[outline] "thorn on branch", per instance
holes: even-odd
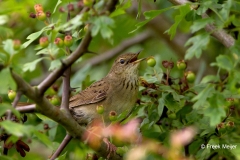
[[[72,135],[71,137],[68,133],[65,137],[56,151],[51,157],[50,160],[54,160],[55,159],[60,155],[63,150],[71,140],[72,139]]]

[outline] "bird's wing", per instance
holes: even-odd
[[[105,99],[107,95],[107,92],[109,88],[109,85],[106,85],[106,82],[103,80],[101,80],[94,83],[90,86],[84,90],[77,94],[71,97],[69,101],[69,108],[77,107],[78,106],[90,104],[99,102]]]

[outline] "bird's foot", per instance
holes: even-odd
[[[115,154],[117,149],[117,147],[110,142],[107,138],[103,138],[103,140],[107,145],[107,149],[108,153],[107,158],[108,160],[110,158],[111,154]]]

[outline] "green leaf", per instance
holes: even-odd
[[[210,24],[214,22],[214,20],[213,19],[209,17],[210,18],[205,18],[194,21],[193,25],[191,26],[191,30],[193,33],[203,28],[208,24]]]
[[[208,158],[211,154],[211,149],[199,149],[196,155],[196,159],[200,160],[204,160]]]
[[[221,122],[221,118],[226,116],[226,113],[224,109],[224,106],[228,104],[225,103],[227,103],[224,96],[222,94],[218,93],[214,94],[211,98],[210,97],[208,101],[210,105],[204,112],[204,115],[210,118],[210,126],[215,126]]]
[[[200,19],[202,19],[202,17],[196,13],[196,10],[191,10],[185,17],[186,21],[194,21]]]
[[[160,86],[160,89],[164,91],[164,92],[171,93],[175,101],[180,101],[181,98],[182,100],[183,96],[182,95],[178,95],[175,90],[170,87],[170,86],[169,86],[164,85]]]
[[[129,0],[127,2],[122,5],[118,5],[116,8],[110,15],[111,18],[125,13],[125,10],[131,6],[131,1]]]
[[[165,102],[165,98],[167,95],[167,94],[163,92],[162,95],[163,96],[159,99],[158,100],[158,105],[157,109],[159,117],[161,116],[164,108]]]
[[[201,82],[202,83],[216,82],[219,81],[219,77],[214,75],[208,75],[204,77]]]
[[[208,116],[210,119],[210,126],[215,126],[221,122],[221,118],[226,116],[226,113],[223,107],[209,107],[205,112],[205,116]]]
[[[16,89],[16,84],[11,76],[10,70],[7,68],[3,69],[0,73],[0,78],[1,82],[0,83],[0,94],[5,94],[5,96],[8,92],[9,88],[14,89]]]
[[[32,62],[31,62],[24,64],[23,69],[24,73],[25,72],[29,70],[31,72],[35,70],[38,62],[39,62],[44,59],[49,59],[46,57],[42,57],[38,59],[37,59]]]
[[[193,106],[194,109],[197,109],[203,106],[206,102],[207,98],[211,97],[214,91],[214,85],[210,84],[205,87],[207,88],[205,88],[199,93],[198,94],[198,95],[193,98],[192,101],[196,101],[194,105]]]
[[[7,110],[9,110],[18,118],[20,118],[20,113],[11,105],[7,103],[0,103],[0,117],[4,114],[5,114]]]
[[[50,65],[49,70],[50,71],[51,71],[61,66],[61,61],[58,59],[54,60],[53,60]]]
[[[198,114],[195,110],[191,111],[190,113],[186,114],[186,119],[190,124],[196,122],[200,121],[198,120],[201,119],[202,116]]]
[[[112,34],[113,36],[113,31],[108,27],[102,27],[100,31],[102,36],[104,39],[108,39],[111,38]]]
[[[191,155],[197,154],[195,153],[199,150],[199,146],[200,148],[201,144],[204,144],[204,140],[200,139],[198,139],[196,140],[189,145],[189,151]]]
[[[234,45],[230,48],[231,52],[236,53],[239,57],[240,55],[240,36],[238,36],[237,41],[236,39]]]
[[[12,157],[4,156],[5,155],[0,155],[0,159],[3,160],[14,160]]]
[[[92,65],[88,64],[86,65],[75,73],[73,77],[71,79],[71,86],[74,87],[80,87],[81,85],[81,84],[87,76],[91,68],[91,66]]]
[[[165,98],[165,104],[167,108],[171,111],[175,111],[174,112],[180,109],[180,108],[179,105],[180,107],[179,103],[181,102],[178,102],[174,99],[172,94],[168,94]]]
[[[92,30],[92,36],[96,36],[99,32],[99,30],[101,34],[104,39],[110,39],[110,38],[113,34],[112,29],[110,29],[114,27],[114,23],[113,19],[110,18],[106,16],[101,16],[99,17],[95,17],[91,20],[93,24],[93,26],[91,30]]]
[[[39,113],[35,113],[37,117],[43,121],[53,121],[53,120],[47,117],[46,116]]]
[[[232,5],[232,0],[229,0],[225,1],[222,5],[222,9],[216,13],[219,13],[219,17],[221,17],[222,21],[227,21],[227,20],[229,17],[230,10]]]
[[[138,9],[137,18],[139,18],[142,12],[142,0],[137,0],[138,2]]]
[[[231,149],[230,152],[234,155],[235,155],[236,160],[237,159],[240,159],[240,146],[239,148],[240,144],[239,142],[233,145],[237,145],[236,149]]]
[[[13,30],[7,27],[1,26],[0,24],[0,39],[6,39],[13,36],[14,35]]]
[[[52,13],[52,14],[56,12],[54,11],[56,11],[58,6],[62,3],[62,0],[58,0]]]
[[[13,55],[17,52],[14,51],[13,45],[13,41],[10,39],[8,39],[2,42],[3,44],[3,48],[8,54]]]
[[[170,36],[171,34],[170,39],[173,39],[176,33],[177,29],[177,28],[180,23],[191,10],[189,4],[187,4],[182,6],[181,6],[179,10],[180,12],[180,14],[175,17],[175,23],[166,31]]]
[[[42,49],[36,53],[36,55],[45,54],[49,54],[49,52],[48,48],[43,48],[45,49]]]
[[[186,56],[185,54],[185,59],[190,59],[194,57],[195,55],[197,59],[198,58],[201,56],[202,50],[206,48],[208,43],[210,39],[210,37],[208,33],[204,33],[206,34],[200,34],[195,36],[191,38],[186,42],[185,46],[189,46],[191,43],[192,45],[187,51]]]
[[[225,55],[219,55],[216,59],[217,63],[216,63],[218,67],[222,68],[223,69],[227,69],[225,70],[230,71],[234,69],[234,65],[232,60],[231,60],[229,56]]]
[[[49,139],[47,135],[46,137],[46,135],[42,133],[37,130],[34,129],[33,132],[36,137],[48,147],[52,148],[52,143],[50,139]]]
[[[7,132],[15,136],[19,137],[23,137],[25,135],[29,135],[30,133],[30,129],[32,129],[28,126],[17,123],[7,120],[0,122],[0,126],[4,128]]]
[[[144,15],[146,20],[143,21],[138,23],[134,26],[136,26],[136,29],[132,30],[134,31],[132,31],[128,33],[132,33],[136,31],[140,28],[142,27],[150,21],[156,17],[160,14],[164,12],[173,8],[174,7],[168,7],[170,8],[166,8],[161,10],[153,10],[144,12]]]
[[[60,156],[54,160],[65,160],[66,158],[67,152],[66,152]]]
[[[83,25],[82,18],[83,18],[83,14],[79,14],[77,15],[73,18],[67,22],[62,25],[58,27],[56,27],[55,31],[63,30],[67,31],[74,30],[78,27],[82,25]]]
[[[6,15],[0,15],[0,25],[2,25],[6,24],[9,20],[8,16]]]
[[[47,121],[47,123],[51,129],[49,130],[48,131],[48,135],[49,139],[53,141],[55,138],[58,132],[57,131],[58,127],[58,123],[54,121],[50,120],[51,121]]]
[[[43,28],[39,31],[31,34],[27,37],[28,41],[26,41],[23,45],[22,44],[23,48],[25,48],[29,45],[41,35],[44,31],[51,30],[53,25],[53,24],[50,25]]]
[[[5,114],[8,109],[9,109],[11,105],[10,104],[2,103],[0,105],[0,117],[4,114]]]
[[[190,104],[183,106],[182,108],[178,110],[176,114],[178,118],[185,119],[186,118],[186,114],[190,113],[192,110],[192,105],[188,105]]]

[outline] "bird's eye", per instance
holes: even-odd
[[[120,59],[120,63],[123,64],[125,63],[125,60],[124,59]]]

